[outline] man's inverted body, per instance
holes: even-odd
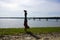
[[[27,12],[28,11],[24,10],[25,15],[24,22],[25,31],[27,31],[27,29],[29,29],[27,18]]]
[[[28,35],[29,34],[37,39],[39,39],[39,37],[38,37],[32,33],[33,32],[26,30],[29,29],[27,18],[27,12],[28,11],[24,10],[25,15],[24,22],[25,31]]]

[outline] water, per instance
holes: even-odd
[[[60,18],[57,22],[55,19],[49,19],[48,21],[45,19],[38,20],[37,18],[36,20],[30,19],[32,20],[28,20],[28,25],[31,27],[56,27],[60,26]],[[0,28],[21,28],[25,26],[22,24],[24,24],[24,20],[22,19],[0,19]]]

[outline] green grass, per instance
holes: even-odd
[[[34,33],[49,33],[56,32],[60,32],[60,27],[42,27],[38,28],[31,28],[31,31]]]
[[[32,33],[49,33],[56,32],[60,32],[60,27],[37,27],[29,29]],[[12,35],[18,33],[16,34],[24,33],[25,33],[25,32],[23,28],[0,28],[0,35],[7,35],[5,34],[9,35]]]

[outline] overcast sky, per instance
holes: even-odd
[[[60,16],[60,0],[0,0],[0,17],[7,16],[11,17],[11,16],[15,17],[16,16],[21,17],[22,16],[23,18],[24,15],[23,9],[24,11],[24,9],[28,11],[28,16],[31,17],[39,17],[52,16]]]

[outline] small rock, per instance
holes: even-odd
[[[45,38],[42,40],[49,40],[49,38]]]
[[[25,37],[26,40],[30,40],[32,38],[30,37]]]

